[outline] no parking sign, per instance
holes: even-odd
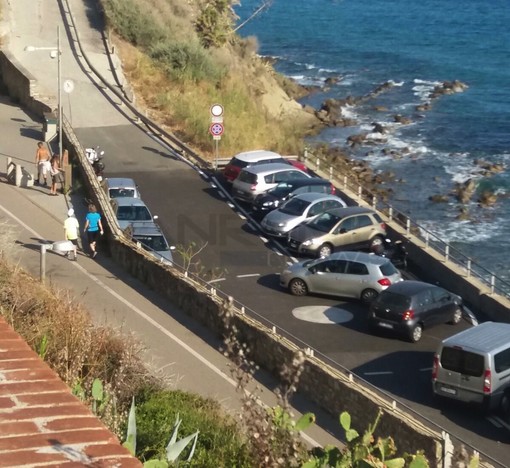
[[[221,139],[220,138],[224,131],[224,127],[222,123],[214,122],[216,123],[211,123],[209,130],[210,134],[215,138]]]

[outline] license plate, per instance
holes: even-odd
[[[379,322],[379,326],[383,328],[391,329],[395,328],[393,326],[393,324],[386,323],[382,322]]]
[[[454,395],[457,393],[455,389],[446,387],[440,387],[440,389],[442,392]]]

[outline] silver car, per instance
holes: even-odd
[[[280,285],[290,291],[293,295],[302,296],[311,293],[316,293],[360,299],[363,303],[370,303],[384,290],[391,285],[403,280],[400,273],[388,259],[371,254],[360,252],[351,252],[347,251],[332,254],[326,257],[315,260],[308,260],[294,264],[284,270],[280,276]]]
[[[328,195],[321,193],[303,193],[288,200],[277,209],[267,214],[262,220],[261,225],[265,233],[279,237],[286,237],[289,231],[303,222],[312,220],[322,213],[329,210],[346,206],[345,202],[340,198],[334,195]]]
[[[131,178],[118,177],[120,178],[107,178],[103,180],[102,185],[108,196],[110,198],[126,197],[141,198],[136,182]]]
[[[149,221],[155,221],[158,217],[151,214],[148,208],[142,200],[138,198],[128,197],[120,197],[109,200],[115,213],[120,229],[123,230],[127,228],[132,222]]]
[[[172,251],[174,247],[169,245],[161,229],[153,222],[148,221],[146,222],[135,222],[131,224],[131,235],[133,240],[140,243],[142,247],[163,263],[172,264],[173,260]]]

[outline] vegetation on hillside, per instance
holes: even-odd
[[[206,155],[213,153],[213,141],[208,131],[211,120],[209,111],[212,104],[219,103],[225,107],[224,123],[225,131],[220,144],[221,155],[229,156],[243,150],[262,148],[293,155],[302,149],[302,137],[312,120],[311,116],[291,105],[291,100],[280,86],[285,79],[276,75],[271,66],[256,54],[258,46],[254,38],[242,39],[233,32],[235,17],[232,8],[236,2],[229,0],[198,0],[185,3],[175,0],[101,0],[109,30],[113,35],[123,63],[123,69],[135,93],[138,105],[148,108],[150,117],[165,125],[185,142]],[[276,110],[271,110],[270,102],[274,104]],[[287,90],[296,89],[288,85]]]

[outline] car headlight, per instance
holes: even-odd
[[[278,226],[281,227],[285,227],[286,225],[286,223],[278,223]]]
[[[271,206],[274,203],[270,201],[265,201],[267,202],[264,202],[262,206],[267,207]]]
[[[309,239],[303,242],[302,245],[305,246],[316,245],[320,243],[320,239],[316,238],[312,238],[314,239]]]

